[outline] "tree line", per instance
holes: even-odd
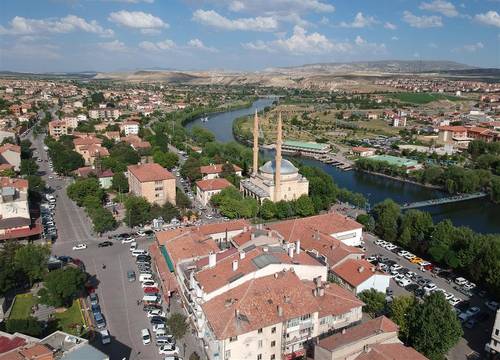
[[[467,227],[458,227],[453,225],[450,220],[444,220],[434,225],[431,215],[427,212],[412,209],[402,213],[399,205],[388,198],[374,207],[371,215],[360,215],[357,220],[365,225],[368,231],[374,231],[380,238],[394,243],[421,256],[425,257],[442,266],[450,268],[476,283],[483,285],[499,298],[500,295],[500,261],[500,235],[476,233]]]

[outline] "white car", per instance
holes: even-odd
[[[406,278],[404,278],[402,279],[398,281],[397,280],[398,285],[402,286],[400,287],[405,287],[411,284],[412,282],[412,281]]]
[[[138,230],[136,233],[136,235],[141,237],[146,236],[146,233],[142,230]]]
[[[408,254],[409,254],[409,252],[405,250],[402,250],[398,252],[397,255],[403,257]]]
[[[156,309],[148,311],[147,316],[149,318],[156,316],[166,317],[165,316],[165,312],[163,310],[159,309]]]
[[[434,283],[428,283],[423,289],[427,292],[429,292],[433,291],[438,288],[437,287]]]
[[[173,345],[164,345],[159,348],[159,354],[164,355],[178,355],[179,353],[179,349],[177,346]]]
[[[157,333],[160,330],[166,330],[167,328],[165,324],[164,323],[160,323],[158,324],[153,324],[152,329],[153,327],[153,332]]]
[[[78,244],[71,249],[75,250],[82,250],[87,248],[87,245],[82,243],[80,244]]]
[[[399,274],[395,276],[394,279],[394,280],[398,283],[404,279],[405,279],[405,276],[403,274]]]
[[[141,330],[141,336],[143,344],[146,345],[151,343],[151,336],[149,331],[150,330],[145,328]]]
[[[476,284],[471,282],[467,282],[464,286],[463,284],[463,287],[468,290],[473,290],[476,286]]]
[[[128,243],[132,243],[134,240],[134,238],[132,237],[127,237],[129,238],[122,239],[121,243],[124,244]]]
[[[449,302],[452,306],[456,306],[458,304],[462,301],[460,298],[453,297],[447,301],[449,301]]]
[[[411,260],[416,257],[415,255],[411,253],[408,253],[402,257],[406,258],[404,259]]]
[[[403,268],[402,267],[402,266],[398,264],[395,264],[389,268],[391,269],[389,270],[393,271],[397,271]]]
[[[397,246],[393,244],[390,244],[385,247],[385,248],[390,251],[391,251],[396,248],[397,248]]]
[[[154,287],[158,288],[158,283],[157,283],[153,281],[143,281],[142,284],[142,288],[150,287]]]

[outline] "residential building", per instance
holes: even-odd
[[[314,350],[314,360],[347,360],[356,359],[359,354],[363,353],[366,347],[375,344],[402,344],[398,338],[398,333],[399,327],[392,321],[383,315],[379,317],[346,329],[341,332],[331,335],[319,341]]]
[[[222,172],[223,172],[223,168],[224,164],[211,164],[209,165],[200,167],[200,171],[202,176],[202,180],[205,180],[219,178]],[[234,174],[240,177],[242,176],[242,169],[236,165],[232,164],[231,164],[233,168],[234,172]]]
[[[124,133],[126,135],[124,136],[133,135],[138,135],[139,133],[139,122],[135,121],[128,120],[121,123],[120,122],[119,128],[120,126],[120,131]]]
[[[496,315],[491,335],[491,337],[490,342],[485,345],[485,350],[490,354],[492,354],[498,356],[500,353],[500,309],[496,310]]]
[[[42,231],[40,220],[31,217],[28,199],[28,181],[24,179],[3,177],[0,177],[0,240],[28,238],[37,238]]]
[[[391,278],[390,275],[378,271],[376,267],[364,259],[349,259],[335,266],[331,270],[333,277],[345,288],[355,294],[358,294],[365,290],[374,289],[385,294]]]
[[[364,351],[356,357],[355,360],[381,360],[394,359],[417,360],[428,360],[428,358],[424,356],[411,347],[404,346],[403,344],[395,343],[390,343],[388,344],[377,344],[368,346],[362,350]]]
[[[21,162],[21,147],[17,145],[10,144],[10,142],[0,146],[0,164],[7,164],[11,166],[15,171],[19,171]]]
[[[68,135],[71,131],[72,130],[68,127],[66,122],[61,120],[54,120],[49,122],[48,126],[49,130],[49,135],[54,138],[58,140],[60,136],[64,135]]]
[[[375,155],[377,149],[365,147],[354,147],[351,149],[353,153],[354,154],[360,157],[367,157]]]
[[[77,138],[73,140],[75,151],[81,155],[85,161],[85,165],[91,166],[95,164],[97,159],[109,156],[109,152],[106,147],[101,146],[102,140],[96,137],[92,136]]]
[[[174,205],[176,204],[176,181],[175,176],[158,164],[154,163],[149,163],[145,164],[133,165],[128,166],[128,179],[130,192],[135,195],[144,197],[151,203],[162,205],[168,202]]]
[[[218,194],[224,189],[233,186],[229,181],[223,178],[216,178],[214,179],[200,180],[196,182],[196,199],[202,206],[207,206],[212,196]]]
[[[93,109],[89,110],[89,118],[93,119],[110,120],[115,120],[119,118],[121,114],[120,110],[115,108],[99,108],[97,109]]]

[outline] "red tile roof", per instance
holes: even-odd
[[[75,146],[90,145],[94,145],[98,144],[98,145],[102,144],[102,140],[99,138],[91,136],[87,137],[77,138],[73,139],[73,142]]]
[[[372,345],[367,349],[369,350],[362,353],[355,358],[355,360],[398,360],[402,359],[407,360],[429,360],[425,356],[421,354],[411,347],[407,347],[402,344],[395,343],[393,344],[380,344]]]
[[[17,153],[21,153],[21,147],[17,145],[9,144],[11,143],[7,143],[1,146],[0,147],[0,153],[2,153],[9,150]]]
[[[463,126],[441,126],[437,128],[440,130],[446,131],[459,132],[466,132],[467,130],[467,128]]]
[[[0,354],[3,353],[7,352],[13,349],[17,348],[26,344],[26,340],[20,337],[14,337],[0,336]]]
[[[335,301],[335,291],[330,292],[326,291],[324,296],[314,296],[311,288],[299,279],[295,273],[287,271],[248,281],[241,285],[227,291],[203,304],[202,307],[209,323],[217,339],[225,339],[279,323],[304,315],[320,311],[322,306],[320,303],[334,303],[339,305],[338,309],[333,306],[329,308],[334,316],[343,314],[353,308],[359,307],[363,304],[351,294],[345,293],[345,298]],[[330,285],[330,288],[336,288],[345,291],[336,285]],[[278,311],[278,306],[282,311],[281,317]]]
[[[367,261],[363,259],[348,259],[340,264],[332,268],[331,271],[338,275],[341,278],[349,284],[354,287],[356,287],[364,282],[374,275],[378,274],[383,276],[383,274],[375,270],[377,268]]]
[[[200,168],[200,172],[203,174],[218,174],[222,172],[223,164],[211,164],[213,165],[201,166]],[[238,166],[233,164],[234,171],[237,172],[242,171],[242,169]]]
[[[214,179],[200,180],[196,182],[196,186],[202,190],[203,191],[207,191],[222,190],[228,187],[234,186],[229,182],[229,181],[223,178],[216,178]]]
[[[0,188],[7,187],[14,187],[21,190],[23,189],[27,189],[29,185],[28,180],[18,178],[0,177]]]
[[[175,176],[167,170],[158,164],[154,163],[145,163],[147,164],[133,165],[128,165],[128,171],[141,182],[161,181],[164,180],[175,179]]]
[[[380,316],[380,317],[373,319],[359,325],[346,329],[345,332],[335,334],[327,337],[319,341],[319,346],[329,351],[333,351],[343,347],[377,335],[381,333],[395,333],[397,339],[397,333],[399,329],[397,325],[385,316]]]

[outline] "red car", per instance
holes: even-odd
[[[144,293],[149,294],[159,293],[159,289],[156,287],[146,287],[142,290],[144,290]]]

